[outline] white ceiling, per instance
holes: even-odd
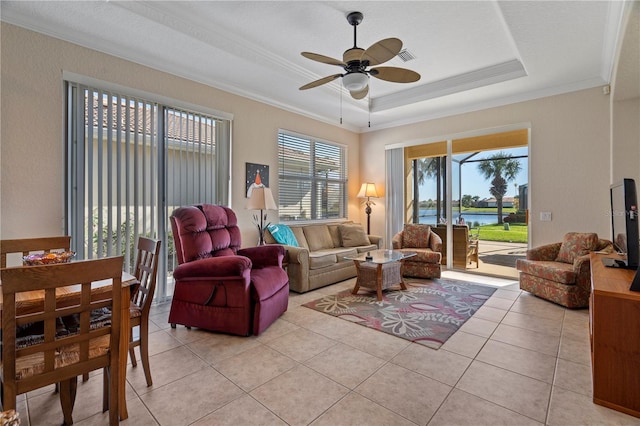
[[[618,1],[345,1],[106,1],[60,2],[2,1],[0,12],[4,21],[154,68],[338,125],[342,114],[344,127],[356,131],[366,131],[608,84],[610,79],[625,3]],[[365,20],[357,27],[358,46],[365,49],[383,38],[398,37],[417,59],[405,63],[397,57],[384,64],[412,69],[423,76],[418,82],[406,84],[392,83],[371,78],[369,99],[357,101],[350,98],[338,81],[300,92],[299,87],[318,78],[341,72],[339,67],[312,61],[301,56],[299,52],[308,51],[340,59],[344,50],[353,47],[353,30],[345,16],[352,11],[362,11]]]

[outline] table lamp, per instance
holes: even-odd
[[[251,192],[246,208],[254,210],[260,210],[259,222],[256,213],[253,217],[259,232],[259,238],[258,245],[264,245],[264,222],[267,218],[267,214],[264,210],[277,210],[277,205],[270,189],[266,187],[263,186],[259,187],[254,187]]]

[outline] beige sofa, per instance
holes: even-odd
[[[382,236],[367,235],[362,226],[348,221],[339,223],[296,225],[289,225],[297,241],[298,247],[284,245],[287,252],[285,259],[289,281],[290,289],[298,293],[302,293],[357,276],[354,261],[344,259],[345,256],[352,256],[369,251],[382,248]],[[265,243],[270,244],[277,244],[270,231],[265,230]]]

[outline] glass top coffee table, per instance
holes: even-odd
[[[382,291],[388,288],[396,285],[400,285],[401,289],[406,290],[406,286],[402,277],[402,270],[403,260],[416,255],[416,252],[405,252],[393,250],[376,250],[368,252],[362,253],[356,256],[346,256],[345,259],[354,261],[357,271],[357,279],[352,294],[357,294],[361,287],[376,290],[378,302],[382,300]]]

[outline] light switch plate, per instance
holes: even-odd
[[[540,221],[551,221],[552,219],[552,213],[550,212],[540,212]]]

